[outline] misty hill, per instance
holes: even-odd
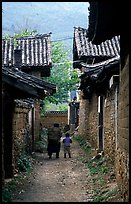
[[[73,27],[76,26],[80,26],[86,28],[87,26],[88,12],[88,8],[89,4],[86,2],[2,2],[2,35],[8,34],[13,35],[23,29],[27,28],[30,30],[37,30],[38,33],[47,33],[52,32],[52,39],[55,40],[63,38],[72,37],[73,37]]]

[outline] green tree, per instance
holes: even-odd
[[[49,108],[49,103],[58,105],[68,103],[70,99],[69,98],[69,92],[73,91],[71,90],[76,90],[76,85],[79,81],[78,72],[74,70],[72,66],[70,54],[72,52],[65,46],[63,42],[53,42],[52,45],[52,63],[53,65],[51,69],[51,76],[49,77],[43,78],[44,80],[52,83],[56,85],[57,89],[56,93],[51,96],[47,96],[44,100],[44,104],[45,104],[44,108],[46,109],[47,105]],[[63,108],[65,109],[64,105]],[[59,108],[62,109],[62,107]]]

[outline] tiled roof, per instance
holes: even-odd
[[[100,63],[97,63],[93,65],[89,65],[89,64],[85,66],[84,75],[83,73],[80,77],[81,81],[80,90],[83,85],[85,82],[86,86],[83,88],[86,88],[87,84],[89,83],[87,82],[92,83],[92,81],[96,83],[101,82],[108,81],[112,74],[112,73],[116,73],[117,71],[119,74],[119,69],[120,57],[114,57],[114,58],[106,60]]]
[[[25,67],[40,66],[51,66],[52,62],[52,58],[51,43],[50,35],[51,33],[47,34],[41,35],[37,35],[33,37],[22,37],[17,39],[18,46],[17,49],[21,49],[22,51],[22,67],[27,66]],[[14,53],[14,48],[15,50],[14,44],[10,38],[10,40],[6,40],[2,39],[2,66],[15,66]]]
[[[56,85],[53,84],[42,80],[34,76],[21,71],[19,69],[13,68],[8,68],[2,67],[2,81],[9,85],[11,88],[11,86],[18,89],[18,90],[26,93],[26,97],[25,97],[26,99],[28,94],[28,97],[32,95],[33,97],[38,98],[42,98],[48,95],[51,95],[56,92]],[[11,93],[14,94],[16,93]]]
[[[93,64],[89,64],[81,63],[82,67],[82,71],[86,72],[87,73],[92,73],[96,71],[99,72],[100,69],[101,71],[101,69],[109,67],[109,68],[113,65],[120,63],[120,56],[115,56],[117,57],[114,57],[110,59],[97,63]]]
[[[30,98],[31,99],[16,99],[14,100],[16,108],[17,107],[23,107],[28,109],[32,108],[32,107],[34,104],[34,100]]]
[[[79,59],[81,59],[81,57],[110,57],[108,58],[114,57],[120,55],[120,36],[116,36],[111,39],[112,40],[107,40],[98,45],[92,44],[92,42],[88,40],[87,35],[87,29],[86,29],[79,27],[75,27],[74,30],[74,40],[75,44],[74,53],[76,48],[77,54]]]

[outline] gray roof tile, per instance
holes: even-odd
[[[21,71],[19,69],[15,68],[2,67],[2,81],[7,84],[11,86],[16,87],[20,90],[23,90],[29,94],[27,95],[32,95],[38,98],[43,98],[44,96],[51,95],[56,92],[56,85],[49,82],[47,82],[34,76]]]
[[[114,57],[120,55],[120,36],[116,36],[111,39],[112,40],[107,40],[98,45],[92,44],[92,42],[88,40],[87,33],[87,29],[86,29],[79,27],[75,27],[74,30],[74,37],[76,48],[78,55],[78,56],[80,60],[82,56],[89,57],[110,57],[108,58]]]
[[[18,46],[17,48],[22,50],[22,67],[27,66],[25,67],[40,66],[51,66],[52,62],[51,40],[51,38],[50,34],[51,34],[50,32],[49,34],[39,35],[37,35],[33,37],[22,37],[17,39]],[[2,39],[2,64],[3,66],[7,66],[10,64],[13,66],[15,66],[14,57],[14,48],[15,50],[14,44],[10,38],[10,40],[6,40]]]

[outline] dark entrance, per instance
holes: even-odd
[[[5,97],[4,95],[4,102],[2,106],[3,108],[3,126],[4,142],[4,161],[5,179],[8,178],[9,178],[13,177],[13,166],[12,164],[13,160],[12,155],[12,144],[13,146],[12,137],[13,137],[12,128],[13,115],[14,105],[13,100],[8,96],[10,95],[6,95]]]

